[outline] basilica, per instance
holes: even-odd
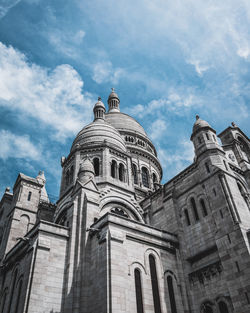
[[[74,140],[67,156],[61,157],[62,172],[60,194],[56,203],[50,201],[46,191],[46,178],[41,170],[35,178],[19,173],[12,191],[7,187],[0,203],[0,313],[250,313],[250,143],[246,134],[234,123],[218,135],[209,123],[197,116],[192,128],[190,122],[190,139],[193,143],[195,155],[193,163],[166,183],[161,185],[162,168],[154,145],[141,125],[132,117],[120,111],[120,99],[113,89],[108,98],[108,111],[100,97],[93,108],[93,122],[82,128]]]

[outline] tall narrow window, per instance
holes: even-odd
[[[149,187],[149,176],[147,168],[143,167],[142,168],[142,182],[143,186],[147,187],[148,189]]]
[[[31,199],[32,192],[30,191],[29,191],[27,200],[30,201]]]
[[[207,210],[205,203],[203,199],[201,199],[200,202],[202,209],[203,215],[204,217],[208,215]]]
[[[117,165],[116,161],[113,160],[111,164],[111,176],[114,178],[118,177],[117,176],[116,172],[117,174]]]
[[[198,137],[198,143],[201,144],[201,142],[202,142],[200,137]]]
[[[161,309],[159,292],[158,281],[156,267],[155,259],[153,255],[149,255],[149,261],[151,278],[152,290],[153,295],[154,309],[155,313],[161,313]]]
[[[210,169],[208,163],[206,161],[205,165],[207,173],[210,173]]]
[[[99,176],[100,174],[100,165],[99,158],[94,158],[93,163],[94,168],[95,176]]]
[[[16,304],[15,309],[15,313],[18,313],[18,310],[20,306],[21,295],[23,282],[22,280],[19,281],[18,290]],[[21,311],[20,309],[19,311]]]
[[[123,164],[121,162],[119,165],[119,180],[121,181],[125,181],[125,169]]]
[[[167,280],[169,295],[171,309],[171,313],[177,313],[176,303],[175,298],[173,284],[173,280],[171,276],[169,276],[168,275]]]
[[[219,303],[219,309],[220,313],[229,313],[228,307],[227,306],[225,302],[221,301]]]
[[[135,269],[134,271],[135,285],[136,297],[137,313],[143,313],[143,303],[142,290],[141,277],[141,273],[139,269]]]
[[[74,168],[75,167],[71,166],[69,174],[69,183],[72,183],[73,181]]]
[[[191,224],[188,211],[189,210],[185,209],[184,212],[187,226],[191,225]]]
[[[210,139],[208,133],[206,133],[206,137],[208,141]]]
[[[153,173],[153,183],[157,183],[157,177],[155,173]]]
[[[198,211],[197,210],[196,203],[194,199],[195,198],[191,198],[191,201],[190,199],[192,207],[194,216],[196,221],[200,220],[199,219]]]

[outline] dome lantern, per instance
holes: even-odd
[[[106,110],[104,105],[102,101],[101,102],[101,97],[98,97],[98,101],[95,105],[93,109],[94,115],[94,121],[98,120],[99,121],[104,120],[105,116],[104,114]]]
[[[112,90],[108,98],[108,102],[109,110],[108,112],[120,112],[120,108],[119,107],[120,101],[118,96],[115,92],[115,89],[113,88],[110,89]]]

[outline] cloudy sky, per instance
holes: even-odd
[[[164,183],[191,163],[193,158],[193,147],[189,139],[196,114],[207,120],[219,133],[234,121],[246,134],[250,133],[249,113],[250,85],[250,2],[246,0],[205,1],[201,0],[139,0],[135,1],[119,0],[0,0],[0,183],[0,195],[4,192],[6,186],[12,187],[19,172],[35,177],[39,170],[44,170],[47,180],[47,189],[49,194],[58,196],[61,172],[60,157],[68,154],[72,142],[76,134],[81,128],[92,120],[92,108],[99,95],[106,102],[111,87],[115,87],[120,98],[122,111],[132,115],[143,125],[156,147],[164,169]]]

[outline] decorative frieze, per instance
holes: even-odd
[[[207,281],[208,281],[221,274],[222,270],[223,270],[222,265],[220,261],[218,261],[214,263],[199,269],[189,274],[189,282],[194,286],[196,282],[199,282],[200,284],[204,284],[206,280]]]

